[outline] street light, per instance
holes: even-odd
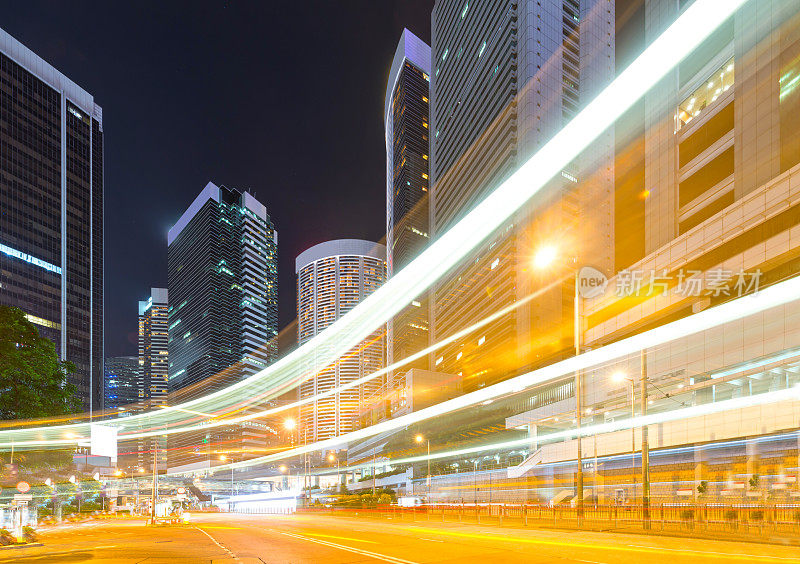
[[[427,445],[427,498],[426,503],[430,503],[431,476],[430,465],[430,444],[429,440],[424,438],[422,434],[417,434],[414,440],[418,443],[425,441]]]
[[[643,423],[641,431],[642,469],[642,494],[643,526],[646,530],[650,528],[650,483],[649,460],[648,426]],[[643,348],[640,358],[641,362],[641,416],[646,417],[648,400],[647,393],[647,361],[646,352]],[[617,371],[612,376],[612,381],[619,384],[627,380],[630,384],[631,412],[632,421],[635,416],[635,399],[634,395],[635,379],[627,377],[625,373]],[[632,423],[631,427],[632,437],[632,474],[635,461],[635,429]]]
[[[575,419],[576,425],[577,453],[577,476],[576,485],[577,501],[576,505],[578,526],[581,526],[584,513],[582,445],[581,427],[582,411],[582,376],[580,370],[576,370],[574,382],[576,405],[576,415]],[[582,344],[582,299],[580,294],[579,271],[575,269],[574,276],[574,284],[575,288],[574,301],[573,337],[575,354],[577,356],[581,354]],[[535,254],[532,263],[536,269],[541,270],[549,267],[556,259],[558,255],[558,249],[551,245],[546,245],[539,248]]]
[[[328,456],[328,461],[332,463],[333,462],[335,461],[337,466],[337,485],[341,486],[340,467],[340,462],[338,456],[336,456],[332,451]]]
[[[635,419],[635,383],[633,379],[628,377],[623,371],[617,371],[612,374],[611,379],[613,383],[620,385],[627,382],[629,385],[631,412],[631,420]],[[632,441],[631,452],[632,456],[631,460],[632,468],[631,468],[633,479],[632,477],[633,497],[635,499],[636,495],[635,484],[635,454],[636,450],[635,445],[635,427],[631,423],[631,437]]]

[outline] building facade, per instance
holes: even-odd
[[[92,96],[4,31],[0,30],[0,210],[0,304],[21,308],[43,335],[54,341],[60,358],[73,362],[78,369],[70,379],[87,409],[101,408],[103,398],[103,114]]]
[[[277,358],[277,233],[265,207],[249,193],[209,183],[168,233],[169,337],[169,388],[172,401],[179,404],[231,385],[257,373]],[[231,456],[238,459],[248,452],[254,455],[263,452],[268,437],[267,429],[261,425],[244,423],[231,428],[221,428],[211,433],[187,433],[170,438],[169,467],[207,467]]]
[[[182,390],[183,399],[192,399],[234,383],[257,372],[275,360],[277,351],[277,234],[265,207],[249,193],[209,183],[168,233],[169,290],[171,307],[169,317],[169,390]],[[204,382],[194,393],[185,389]]]
[[[139,366],[138,399],[141,409],[149,411],[167,404],[169,355],[168,350],[168,336],[169,314],[168,291],[164,288],[152,288],[150,297],[145,301],[139,301],[138,308],[138,345],[139,355],[138,360]]]
[[[499,185],[578,112],[579,108],[614,77],[614,2],[607,0],[490,1],[438,0],[432,14],[431,85],[430,228],[433,239],[442,234]],[[465,392],[503,380],[525,369],[569,355],[573,347],[571,325],[573,286],[571,278],[549,286],[530,266],[536,249],[558,230],[565,235],[557,242],[564,268],[579,256],[590,257],[593,267],[610,274],[613,264],[613,132],[608,132],[493,235],[433,287],[431,305],[431,342],[439,341],[507,307],[511,311],[482,328],[480,333],[454,342],[432,355],[431,370],[461,375]],[[535,303],[525,299],[537,292]]]
[[[344,239],[320,243],[301,253],[296,260],[298,296],[298,339],[301,346],[348,312],[383,283],[386,277],[386,248],[382,245],[364,240]],[[384,384],[383,378],[377,378],[370,382],[303,405],[300,410],[299,440],[303,443],[322,440],[356,430],[362,406],[372,403]],[[383,367],[384,361],[385,335],[381,327],[360,345],[338,359],[333,365],[317,366],[312,358],[309,362],[309,373],[299,387],[299,399],[309,398],[354,381]]]
[[[106,357],[104,364],[104,371],[105,375],[103,407],[104,411],[118,411],[122,413],[129,410],[129,406],[139,401],[139,391],[140,373],[138,356]]]
[[[389,277],[404,267],[426,247],[429,240],[429,211],[428,201],[430,145],[429,141],[430,47],[408,30],[404,28],[395,53],[386,87],[384,117],[386,150],[387,270]],[[387,363],[391,364],[427,347],[429,338],[428,301],[427,294],[420,296],[387,323]],[[403,388],[402,376],[409,366],[404,369],[390,374],[386,382],[388,390]],[[425,369],[429,363],[426,357],[414,362],[411,366]]]

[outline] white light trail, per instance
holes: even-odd
[[[540,150],[493,192],[403,269],[348,313],[311,340],[248,379],[198,399],[179,405],[184,410],[211,412],[223,410],[247,398],[258,397],[266,400],[265,389],[285,392],[284,387],[308,372],[308,359],[316,357],[318,364],[329,364],[364,340],[375,330],[428,288],[505,222],[522,206],[607,129],[639,99],[737,10],[746,0],[697,0],[608,86]],[[90,425],[83,423],[0,432],[0,448],[10,446],[12,439],[19,445],[56,445],[64,441],[57,436],[66,429],[85,432]],[[141,426],[160,427],[176,422],[174,410],[159,411],[104,421],[121,429],[136,429]],[[193,430],[197,425],[182,428],[140,433],[134,436],[151,436]]]
[[[417,411],[346,434],[282,452],[229,465],[237,468],[270,463],[314,451],[330,449],[344,444],[408,426],[455,411],[474,406],[548,382],[574,373],[603,365],[620,358],[637,353],[645,349],[699,333],[795,301],[800,293],[800,275],[767,288],[754,295],[745,296],[594,350],[581,354],[502,382]],[[796,389],[781,391],[786,397],[798,393]],[[756,401],[761,395],[741,399],[745,401]],[[707,406],[696,406],[700,409],[715,409]]]

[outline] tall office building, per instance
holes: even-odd
[[[103,407],[104,411],[115,411],[119,410],[121,415],[128,411],[132,405],[139,401],[139,358],[135,356],[106,357],[104,364],[104,371],[105,375]]]
[[[301,253],[296,260],[298,296],[298,338],[301,346],[356,306],[362,300],[377,289],[386,279],[386,250],[383,245],[363,240],[343,239],[320,243]],[[307,404],[300,408],[300,442],[319,441],[355,430],[362,411],[359,407],[374,402],[384,380],[378,378],[368,383]],[[310,372],[298,391],[301,400],[349,383],[382,367],[384,360],[385,337],[381,327],[361,344],[329,365],[317,365],[310,359]]]
[[[265,207],[249,193],[209,183],[168,233],[169,335],[169,388],[174,402],[188,401],[233,384],[258,372],[277,358],[277,234]],[[220,458],[215,453],[219,449],[237,459],[247,453],[262,454],[266,444],[269,430],[260,423],[252,422],[213,432],[175,436],[170,443],[169,467],[207,467]]]
[[[91,95],[4,31],[0,31],[0,304],[15,306],[23,310],[43,335],[54,341],[60,358],[75,363],[77,370],[70,380],[76,386],[86,408],[100,408],[103,398],[103,129],[102,110]]]
[[[408,30],[404,28],[395,53],[386,87],[384,117],[386,149],[387,268],[389,277],[404,267],[423,250],[429,240],[429,217],[428,194],[429,172],[429,115],[430,47]],[[428,303],[427,294],[420,296],[387,323],[387,364],[403,359],[425,348],[429,337]],[[387,390],[404,388],[401,375],[410,367],[427,368],[427,358],[423,358],[388,376]]]
[[[200,396],[231,384],[259,371],[275,360],[277,352],[277,234],[265,207],[249,193],[209,183],[168,233],[168,267],[170,303],[169,326],[169,390],[181,390],[185,400]],[[205,383],[192,391],[186,389],[200,382]]]
[[[168,312],[168,290],[163,288],[152,288],[150,297],[145,301],[139,301],[138,333],[139,369],[138,399],[141,409],[151,410],[167,404],[168,382],[168,327],[169,323]]]
[[[496,0],[481,2],[438,0],[432,12],[430,226],[434,239],[465,215],[551,137],[614,76],[614,3],[610,0]],[[613,133],[607,133],[547,187],[541,196],[514,215],[433,289],[431,312],[431,339],[434,343],[512,304],[522,304],[476,333],[449,345],[434,354],[432,370],[461,375],[466,391],[502,380],[526,368],[570,353],[572,349],[571,313],[572,281],[565,282],[541,293],[533,305],[523,300],[544,286],[540,275],[531,271],[531,260],[538,244],[556,243],[564,260],[576,256],[608,274],[613,266]],[[569,235],[552,243],[547,237],[561,228]]]

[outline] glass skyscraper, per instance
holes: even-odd
[[[275,360],[277,353],[277,234],[264,205],[248,193],[209,183],[168,233],[169,342],[169,387],[171,391],[182,390],[182,399],[189,399],[229,385],[257,372]],[[204,384],[195,391],[186,389],[200,382]]]
[[[104,387],[104,397],[103,410],[112,411],[122,408],[126,410],[128,406],[139,401],[139,358],[134,356],[106,357],[104,367],[105,376]]]
[[[170,404],[187,401],[233,384],[258,372],[277,358],[277,234],[265,207],[249,193],[209,183],[168,233],[169,344],[168,348]],[[221,428],[209,433],[202,432],[177,435],[170,440],[169,467],[204,468],[215,462],[212,452],[216,444],[224,443],[228,451],[244,457],[244,453],[261,454],[266,445],[267,431],[264,425],[246,422],[229,428]]]
[[[100,408],[103,400],[103,113],[91,95],[4,31],[0,29],[0,304],[21,308],[43,335],[53,341],[61,358],[73,362],[77,369],[72,379],[86,408]]]
[[[402,34],[394,56],[386,88],[384,119],[386,148],[387,266],[389,276],[400,270],[421,252],[429,242],[429,213],[428,196],[429,174],[429,119],[430,47],[405,28]],[[427,296],[422,294],[387,323],[387,362],[391,364],[423,349],[428,345],[429,322]],[[404,387],[399,375],[389,374],[388,385],[390,390]],[[428,362],[423,357],[407,367],[427,368]]]

